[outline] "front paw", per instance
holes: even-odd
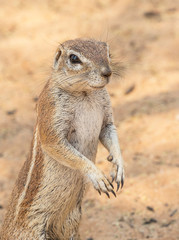
[[[107,178],[99,169],[95,167],[95,169],[94,169],[90,171],[89,171],[87,175],[90,180],[93,184],[94,188],[99,192],[100,196],[102,191],[104,193],[108,196],[109,199],[110,197],[109,192],[111,192],[116,198],[116,195],[114,191],[113,190],[114,188],[112,184]]]
[[[113,183],[114,179],[117,184],[117,188],[116,192],[117,190],[118,192],[120,185],[122,189],[123,186],[124,184],[124,176],[123,161],[121,156],[117,158],[115,158],[110,154],[107,159],[109,161],[113,164],[112,167],[112,169],[110,175],[112,177],[112,181]]]

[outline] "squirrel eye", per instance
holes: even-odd
[[[72,54],[69,56],[69,58],[72,64],[81,64],[82,62],[81,61],[76,55]]]

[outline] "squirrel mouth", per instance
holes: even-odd
[[[105,85],[101,85],[103,86],[89,86],[96,89],[100,89],[105,87]]]

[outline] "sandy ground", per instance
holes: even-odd
[[[83,217],[80,229],[82,239],[107,240],[121,239],[126,240],[141,240],[145,239],[166,240],[179,240],[179,96],[179,70],[177,64],[179,60],[177,36],[177,22],[178,8],[177,1],[141,0],[96,0],[88,1],[62,0],[10,1],[0,0],[0,139],[0,224],[2,224],[5,211],[12,188],[18,173],[28,153],[34,124],[36,119],[35,106],[38,95],[49,75],[53,54],[59,42],[77,37],[91,37],[108,41],[113,55],[127,66],[125,77],[120,81],[113,79],[108,87],[114,111],[114,116],[119,135],[121,147],[125,164],[126,176],[124,189],[117,194],[117,198],[108,199],[105,195],[100,196],[92,187],[85,198],[83,206]],[[107,152],[100,144],[97,159],[98,166],[108,175],[110,164],[106,160]]]

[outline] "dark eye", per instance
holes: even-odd
[[[80,59],[78,58],[79,57],[73,54],[72,53],[69,57],[70,60],[72,64],[81,64],[82,63]]]

